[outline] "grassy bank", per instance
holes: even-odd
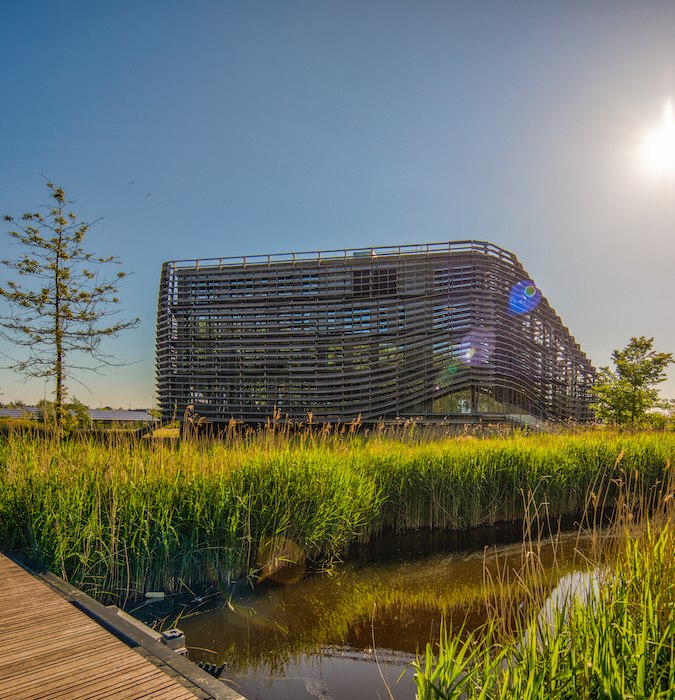
[[[176,444],[136,440],[105,444],[84,438],[61,442],[10,434],[0,445],[0,546],[21,552],[96,595],[126,598],[150,589],[171,590],[185,584],[216,583],[247,575],[267,574],[290,555],[328,564],[343,555],[349,542],[390,526],[398,531],[424,527],[457,529],[523,517],[526,508],[545,508],[552,516],[576,514],[590,506],[587,494],[603,493],[610,505],[614,496],[613,470],[624,470],[647,487],[660,481],[675,453],[675,436],[667,434],[618,435],[611,433],[478,439],[470,437],[428,441],[382,435],[371,436],[314,434],[287,436],[264,433],[217,443],[184,442]]]
[[[675,691],[675,528],[669,522],[626,536],[623,547],[612,566],[595,570],[592,586],[576,588],[544,617],[536,609],[530,619],[505,636],[501,621],[497,617],[467,638],[460,635],[442,637],[438,652],[428,645],[425,659],[418,661],[415,675],[419,700],[455,699],[508,700],[576,700],[604,698],[674,698]]]

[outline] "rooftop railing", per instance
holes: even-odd
[[[235,266],[271,265],[281,263],[289,263],[314,262],[319,264],[323,261],[347,260],[354,258],[362,258],[399,257],[415,255],[429,255],[447,253],[477,252],[517,263],[516,255],[489,242],[473,240],[456,241],[392,246],[382,246],[314,251],[309,251],[198,259],[191,259],[167,261],[172,267],[197,269],[204,268],[219,268]]]

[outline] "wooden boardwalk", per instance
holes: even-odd
[[[203,672],[188,661],[153,640],[149,648],[139,645],[134,649],[112,634],[42,579],[31,574],[0,553],[0,700],[36,700],[40,699],[71,700],[88,698],[113,699],[193,700],[197,698],[242,698],[221,682],[210,678],[201,684],[192,682],[190,667],[203,678]],[[156,650],[158,656],[152,653],[153,643],[165,648]],[[209,682],[211,686],[216,692],[209,692]],[[187,678],[180,672],[186,670]]]

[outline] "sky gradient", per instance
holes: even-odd
[[[0,95],[0,214],[18,215],[48,201],[42,174],[63,186],[80,218],[102,218],[87,239],[95,253],[119,255],[131,275],[120,293],[126,315],[141,317],[141,324],[106,347],[133,365],[82,378],[89,390],[72,383],[72,393],[90,406],[151,407],[154,402],[154,334],[159,272],[164,260],[336,248],[420,243],[472,238],[491,241],[515,253],[596,367],[610,363],[611,350],[625,346],[630,336],[654,336],[656,350],[675,352],[675,188],[669,178],[650,176],[641,166],[637,150],[646,130],[660,122],[664,102],[675,95],[675,2],[543,2],[251,1],[48,2],[0,0]],[[38,401],[46,392],[43,380],[25,384],[6,371],[0,373],[0,401]],[[675,371],[671,368],[662,396],[675,398]],[[0,258],[16,255],[2,228]]]

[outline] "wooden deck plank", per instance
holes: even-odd
[[[12,609],[12,604],[17,606],[10,619],[0,621],[0,635],[6,630],[9,631],[15,627],[19,627],[32,619],[40,616],[40,613],[45,613],[49,613],[59,609],[59,605],[51,601],[43,605],[25,605],[22,601],[18,600],[13,604],[5,600],[3,603],[7,609]],[[53,624],[59,624],[56,619]]]
[[[129,672],[129,669],[124,671],[118,671],[118,674],[114,680],[114,685],[109,684],[110,679],[101,678],[86,688],[87,691],[92,690],[96,693],[97,697],[103,698],[108,694],[115,693],[140,684],[148,680],[154,679],[154,675],[147,671],[141,672]],[[69,695],[67,699],[78,700],[84,696],[84,688],[80,687],[79,689],[75,690]],[[172,685],[171,679],[165,676],[165,679]]]
[[[72,669],[92,658],[92,650],[88,649],[80,649],[74,650],[70,648],[63,648],[50,653],[50,665],[56,668]],[[10,677],[17,678],[20,674],[24,674],[28,675],[35,670],[35,660],[31,658],[26,660],[11,667],[9,666],[3,669],[0,673],[0,684]],[[96,650],[93,656],[94,659],[101,657],[105,659],[109,657],[109,653],[112,648],[108,645],[100,645]]]
[[[74,630],[84,634],[87,632],[92,631],[91,627],[78,620],[63,620],[57,618],[58,610],[46,612],[52,617],[45,619],[41,619],[38,615],[21,618],[20,625],[14,622],[10,625],[3,626],[0,630],[0,644],[3,644],[5,638],[16,641],[23,637],[27,637],[34,636],[34,629],[39,626],[43,637],[46,639],[53,635],[58,635],[65,630]]]
[[[29,667],[17,668],[13,676],[9,676],[3,680],[5,684],[10,683],[12,687],[24,687],[33,684],[37,685],[42,684],[51,673],[54,668],[63,670],[63,674],[57,670],[55,677],[63,676],[69,684],[73,684],[74,679],[81,678],[85,680],[94,679],[100,676],[110,675],[116,671],[124,671],[128,669],[141,669],[146,665],[141,657],[133,653],[131,658],[120,660],[117,654],[111,654],[109,649],[99,657],[94,657],[98,663],[94,666],[91,655],[83,655],[73,661],[68,658],[54,660],[50,658],[36,668],[34,661]],[[164,675],[157,669],[150,664],[151,671]],[[86,669],[86,674],[82,673],[83,668]]]
[[[97,627],[96,623],[87,617],[80,614],[80,612],[72,606],[64,610],[61,604],[56,604],[46,605],[42,607],[31,608],[24,610],[21,606],[21,602],[16,602],[16,613],[13,613],[11,619],[5,621],[0,629],[11,629],[17,626],[29,624],[40,618],[40,612],[47,613],[41,617],[42,619],[38,626],[44,626],[64,624],[64,621],[71,625],[77,625],[83,627],[90,627],[93,629]],[[58,613],[57,617],[49,617],[53,613]],[[12,608],[6,605],[7,609],[12,609]]]
[[[49,587],[4,556],[0,555],[0,698],[4,700],[84,700],[88,698],[115,698],[122,700],[147,697],[157,700],[188,700],[196,697],[190,690],[108,632]]]
[[[28,618],[21,618],[23,624],[19,625],[8,625],[0,630],[0,641],[4,641],[5,637],[17,640],[26,637],[35,637],[35,631],[38,627],[43,638],[48,639],[53,635],[70,632],[85,634],[91,632],[96,632],[97,626],[91,624],[91,620],[65,617],[40,619],[40,616],[32,616]],[[46,614],[58,613],[58,610],[54,611],[50,611]]]
[[[50,687],[51,697],[56,697],[60,688],[74,688],[82,684],[94,686],[97,681],[101,679],[108,682],[112,674],[121,673],[130,670],[136,670],[140,667],[131,664],[130,660],[110,662],[106,655],[102,655],[98,658],[99,666],[92,673],[85,678],[80,678],[74,674],[83,660],[89,665],[92,659],[78,659],[77,666],[70,665],[58,666],[51,665],[34,673],[27,674],[12,685],[13,690],[27,697],[33,692],[39,695],[43,687]],[[0,697],[4,696],[0,692]]]
[[[34,683],[39,683],[52,676],[56,678],[60,677],[69,678],[82,675],[80,671],[84,667],[88,669],[85,678],[92,678],[97,676],[101,673],[105,673],[105,669],[125,668],[137,662],[133,657],[139,657],[136,653],[130,658],[119,659],[116,655],[110,653],[111,649],[103,649],[98,654],[82,653],[75,657],[65,657],[61,656],[54,658],[49,657],[44,663],[36,665],[34,661],[24,663],[21,667],[17,666],[16,670],[12,675],[6,674],[3,680],[3,685],[7,685],[10,681],[12,687],[26,687]]]
[[[169,688],[161,690],[156,690],[148,692],[139,693],[135,698],[135,700],[176,700],[176,696],[168,693],[172,692]]]
[[[49,663],[50,654],[62,648],[69,650],[84,648],[93,648],[96,643],[101,640],[96,630],[90,630],[85,633],[72,632],[66,629],[61,636],[45,640],[39,637],[33,637],[27,640],[18,639],[19,644],[8,647],[0,659],[0,670],[15,667],[22,662],[32,660]],[[111,654],[120,649],[115,645],[111,645]]]
[[[149,681],[162,687],[174,685],[173,680],[157,669],[149,669],[142,666],[118,666],[107,669],[103,668],[100,672],[86,679],[71,680],[51,687],[51,700],[74,700],[94,696],[98,698],[111,691],[117,692],[121,691],[130,692],[135,687]]]
[[[27,595],[23,595],[10,598],[5,596],[4,603],[7,607],[17,606],[16,613],[18,615],[30,615],[42,609],[55,609],[59,607],[58,601],[43,601],[27,599]],[[3,585],[11,585],[5,583],[3,578]],[[35,590],[30,592],[35,594]]]

